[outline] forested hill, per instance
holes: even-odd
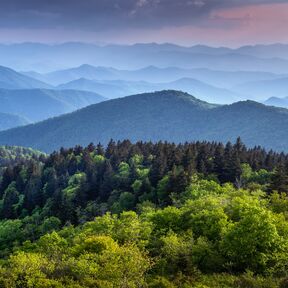
[[[160,142],[156,144],[139,142],[135,144],[125,141],[116,143],[111,141],[105,150],[101,145],[63,149],[40,161],[33,159],[5,169],[0,182],[0,283],[3,288],[31,287],[117,287],[158,287],[259,288],[283,288],[287,280],[288,236],[287,206],[288,180],[288,155],[265,151],[261,148],[247,149],[239,138],[235,144],[226,144],[201,142],[178,145]]]
[[[216,106],[199,100],[188,94],[177,91],[170,90],[131,96],[108,101],[88,107],[70,114],[48,120],[37,124],[11,130],[0,133],[0,145],[13,145],[29,147],[47,152],[56,150],[63,146],[68,147],[76,145],[87,145],[91,142],[107,144],[111,138],[117,140],[129,139],[134,142],[139,140],[148,141],[154,141],[165,140],[176,143],[188,141],[206,140],[213,141],[234,141],[239,135],[248,146],[260,145],[268,149],[273,149],[279,151],[288,151],[288,110],[267,106],[251,101],[238,102],[231,105]]]

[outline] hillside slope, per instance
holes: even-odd
[[[70,90],[65,90],[61,91],[45,89],[22,89],[16,90],[0,89],[0,112],[19,115],[26,118],[32,122],[40,121],[52,117],[71,112],[89,105],[98,103],[107,99],[97,94],[91,92]]]
[[[213,105],[201,101],[188,94],[170,90],[126,97],[121,99],[107,101],[87,107],[76,112],[45,121],[37,124],[11,130],[0,133],[0,145],[11,145],[26,146],[45,151],[51,151],[62,146],[69,147],[78,144],[86,145],[91,142],[101,142],[105,144],[112,138],[116,140],[129,139],[133,141],[139,140],[150,141],[164,140],[178,142],[197,140],[213,140],[222,141],[235,140],[239,135],[248,146],[260,145],[280,151],[288,151],[288,110],[263,105],[252,101],[238,102],[234,104],[221,106]]]
[[[12,69],[6,67],[0,66],[0,88],[5,89],[22,89],[43,88],[51,88],[51,86],[45,83],[28,76],[22,74],[17,72]]]
[[[5,130],[16,127],[25,125],[29,123],[25,118],[15,115],[11,114],[3,113],[0,112],[0,131]]]
[[[277,107],[288,108],[288,97],[281,98],[277,97],[270,97],[270,98],[263,102],[266,105],[274,106]]]

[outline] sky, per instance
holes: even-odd
[[[155,42],[160,43],[169,42],[188,46],[196,44],[204,44],[216,46],[236,46],[261,43],[265,44],[279,42],[288,44],[288,35],[287,31],[288,23],[288,0],[141,0],[8,0],[0,0],[1,5],[0,16],[0,41],[7,43],[23,42],[30,41],[34,42],[57,43],[71,41],[75,41],[95,43],[110,43],[125,44]]]

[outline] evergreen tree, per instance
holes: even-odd
[[[19,194],[17,190],[16,189],[16,183],[14,182],[12,182],[5,191],[3,199],[2,217],[8,219],[13,219],[17,217],[18,216],[17,214],[16,205],[19,201]]]

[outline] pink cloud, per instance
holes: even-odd
[[[238,46],[247,44],[268,43],[272,43],[279,42],[288,43],[288,35],[287,31],[288,23],[288,3],[284,4],[272,4],[250,5],[234,8],[214,10],[210,15],[209,20],[206,19],[201,23],[196,26],[190,25],[179,27],[164,28],[160,30],[144,30],[140,33],[134,35],[136,41],[141,41],[141,39],[145,41],[174,42],[186,45],[201,43],[213,45],[221,45]],[[120,35],[119,41],[126,41],[130,38],[123,39]]]
[[[179,27],[167,27],[160,29],[153,29],[149,30],[145,29],[135,31],[131,29],[125,33],[121,33],[115,36],[113,40],[119,43],[136,42],[174,42],[185,45],[191,45],[200,43],[213,45],[217,45],[239,46],[248,44],[267,43],[272,43],[279,42],[288,43],[288,35],[287,31],[288,23],[288,3],[282,4],[276,4],[248,5],[239,7],[214,10],[210,15],[208,19],[203,19],[203,22],[196,25],[190,25]],[[107,38],[104,40],[108,41],[113,34],[113,32],[106,34]]]

